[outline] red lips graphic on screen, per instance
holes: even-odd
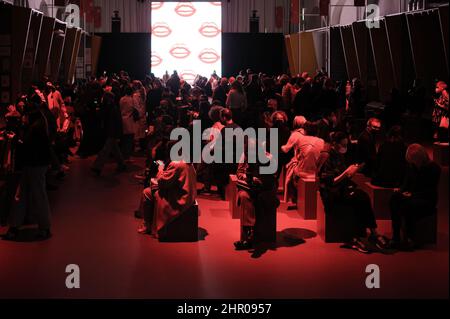
[[[196,77],[197,76],[193,70],[183,70],[180,74],[181,79],[189,83],[193,83]]]
[[[172,56],[178,59],[183,59],[188,57],[191,53],[191,52],[187,47],[185,44],[175,44],[171,49],[169,52]]]
[[[200,34],[201,34],[205,37],[207,37],[211,38],[215,37],[221,33],[221,31],[215,22],[206,22],[204,23],[203,23],[199,30]]]
[[[209,3],[215,6],[222,6],[222,2],[220,1],[213,1],[209,2]]]
[[[167,23],[159,22],[154,24],[151,31],[154,36],[162,38],[164,37],[168,37],[172,32],[172,31],[168,25]]]
[[[204,63],[209,64],[213,64],[220,60],[220,56],[217,52],[217,51],[211,48],[208,48],[201,51],[198,57]]]
[[[176,7],[175,10],[175,12],[179,15],[183,17],[189,17],[193,16],[196,12],[196,10],[194,6],[191,2],[179,2]]]
[[[160,57],[158,53],[154,52],[152,52],[151,55],[151,67],[156,67],[160,65],[163,61],[161,57]]]
[[[163,6],[164,2],[158,2],[152,1],[151,4],[151,9],[153,10],[157,10],[161,8]]]

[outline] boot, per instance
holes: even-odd
[[[254,237],[254,228],[249,226],[244,226],[243,232],[244,234],[244,238],[240,241],[234,243],[235,249],[239,251],[242,250],[248,250],[252,248],[253,247]]]

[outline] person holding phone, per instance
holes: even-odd
[[[319,160],[319,168],[320,192],[324,205],[327,214],[351,214],[351,218],[355,220],[356,228],[362,232],[370,232],[369,240],[380,250],[385,249],[388,243],[386,239],[378,234],[376,219],[371,204],[370,197],[353,182],[354,176],[364,168],[364,165],[354,164],[349,166],[346,164],[345,155],[347,152],[349,140],[348,136],[342,132],[337,132],[332,135],[331,144],[323,151]],[[345,245],[362,253],[370,253],[370,248],[360,239],[359,232],[355,232]],[[346,209],[340,209],[345,205]]]
[[[415,249],[419,243],[415,243],[416,231],[415,223],[419,220],[437,213],[439,180],[441,175],[441,169],[439,165],[430,159],[426,149],[421,144],[413,144],[408,147],[406,154],[407,169],[404,180],[403,185],[395,192],[390,201],[393,235],[390,245],[393,249],[411,250]]]

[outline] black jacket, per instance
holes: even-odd
[[[219,86],[214,90],[213,95],[213,100],[215,100],[220,101],[222,106],[224,106],[226,105],[227,93],[226,87],[222,86]]]
[[[365,166],[361,172],[368,177],[372,177],[375,167],[377,156],[376,146],[376,142],[375,137],[366,130],[358,137],[357,154],[357,159],[359,163],[365,163]]]
[[[51,144],[48,133],[46,121],[43,115],[40,118],[33,122],[30,126],[26,128],[23,140],[23,165],[30,167],[37,167],[48,166],[50,163],[50,152]]]
[[[396,188],[400,187],[404,180],[406,168],[406,160],[405,158],[407,147],[403,142],[386,142],[381,145],[377,155],[374,176],[372,180],[372,184],[378,186],[388,188]]]
[[[102,100],[101,111],[102,109],[102,116],[104,133],[107,138],[113,138],[117,139],[122,137],[123,132],[122,121],[121,113],[119,107],[115,102],[114,94],[110,93],[105,93],[105,94]]]

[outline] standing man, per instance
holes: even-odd
[[[126,170],[126,168],[122,154],[119,146],[119,142],[122,135],[122,120],[120,111],[116,103],[114,94],[110,92],[105,92],[102,101],[102,121],[104,131],[106,135],[106,141],[102,149],[98,155],[91,170],[98,176],[100,175],[103,167],[108,160],[111,153],[113,154],[118,166],[117,170],[121,172]]]
[[[51,145],[48,133],[47,121],[39,109],[40,101],[38,97],[32,104],[27,106],[27,110],[24,119],[26,128],[23,140],[23,170],[21,175],[19,187],[16,192],[15,199],[16,203],[12,211],[10,219],[10,227],[4,239],[9,240],[15,240],[19,232],[19,229],[24,223],[27,211],[33,210],[37,218],[39,228],[38,239],[47,239],[51,237],[50,224],[50,208],[47,195],[46,186],[46,173],[50,164],[50,152]]]

